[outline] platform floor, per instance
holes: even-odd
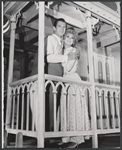
[[[98,140],[98,148],[120,148],[120,136],[101,136],[103,137],[99,137]],[[23,140],[23,148],[37,148],[37,142],[36,138],[26,137],[24,137]],[[48,140],[46,138],[45,144],[45,148],[66,148],[65,145],[61,146],[60,147],[57,143],[61,140],[59,139],[53,139],[53,143],[49,144]],[[85,141],[85,143],[81,143],[77,148],[92,148],[92,138],[89,138],[91,139]],[[7,148],[15,148],[15,137],[13,134],[10,139],[11,139],[9,145],[8,144]]]

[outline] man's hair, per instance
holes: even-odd
[[[53,25],[55,27],[56,27],[58,22],[60,21],[66,23],[66,21],[62,18],[58,18],[60,19],[56,19]]]

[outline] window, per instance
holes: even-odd
[[[98,79],[99,83],[103,83],[103,73],[102,62],[100,61],[98,61]]]
[[[105,64],[106,72],[106,83],[109,84],[110,84],[110,77],[109,64],[107,63]]]

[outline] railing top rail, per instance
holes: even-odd
[[[105,88],[116,89],[120,90],[120,86],[117,86],[104,84],[95,83],[95,86],[98,87]]]
[[[58,81],[66,83],[73,83],[78,85],[82,85],[80,84],[85,85],[91,86],[92,84],[90,82],[86,81],[81,81],[83,80],[79,81],[73,81],[70,79],[62,77],[52,75],[46,74],[45,75],[45,79],[48,80]],[[17,81],[15,81],[9,84],[10,87],[15,86],[21,85],[27,83],[34,81],[38,79],[38,74],[36,75],[34,75]],[[120,87],[118,86],[103,84],[95,83],[95,86],[98,87],[105,88],[116,89],[120,90]]]
[[[71,83],[81,85],[82,84],[91,86],[91,83],[87,81],[81,81],[83,80],[79,81],[74,81],[70,79],[62,77],[51,75],[45,74],[45,79],[56,81],[60,81],[66,83]]]
[[[55,76],[53,75],[45,74],[45,79],[48,80],[58,81],[66,83],[72,83],[80,85],[82,84],[91,86],[90,82],[86,81],[81,81],[83,80],[79,81],[73,81],[70,79],[62,77]],[[38,75],[34,75],[30,77],[29,77],[16,81],[13,82],[8,85],[10,86],[13,87],[11,86],[16,86],[31,82],[32,81],[34,81],[38,79]]]
[[[9,84],[10,87],[15,86],[21,85],[29,82],[34,81],[38,79],[38,75],[34,75],[29,77],[16,81],[15,81]]]

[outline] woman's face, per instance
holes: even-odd
[[[65,35],[65,39],[64,40],[66,45],[67,45],[71,46],[74,42],[74,35],[72,33],[68,33]]]

